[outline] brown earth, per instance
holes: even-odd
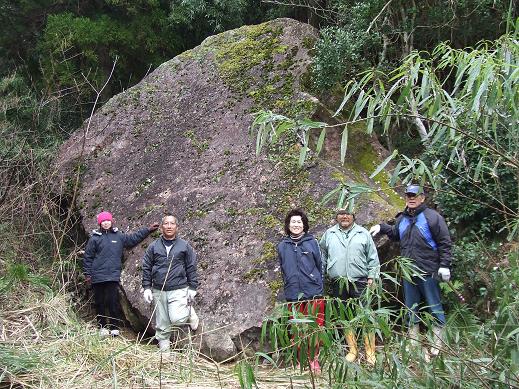
[[[316,98],[305,92],[309,78],[310,53],[317,32],[311,27],[290,19],[280,19],[257,26],[247,26],[208,38],[199,46],[163,64],[134,87],[114,97],[95,113],[91,122],[76,131],[60,150],[56,164],[64,174],[63,180],[70,180],[75,171],[81,174],[80,192],[75,205],[86,231],[96,228],[95,215],[102,210],[109,210],[114,214],[118,228],[132,230],[159,220],[167,209],[178,215],[181,222],[180,235],[191,243],[197,252],[200,283],[196,305],[207,335],[202,337],[203,350],[217,360],[224,360],[257,338],[259,328],[280,295],[281,281],[274,246],[281,237],[283,216],[290,207],[301,206],[310,214],[312,231],[319,235],[333,221],[331,206],[320,206],[320,198],[342,179],[366,183],[380,190],[379,184],[367,178],[386,153],[378,142],[364,134],[361,127],[352,127],[349,153],[344,168],[335,163],[338,136],[329,135],[323,160],[313,159],[302,168],[297,167],[298,144],[288,140],[274,147],[265,155],[255,157],[255,140],[248,132],[255,111],[265,108],[292,116],[305,116],[332,121],[327,110]],[[127,253],[121,281],[125,314],[136,331],[142,331],[150,320],[151,308],[142,300],[140,264],[143,253],[152,238]],[[399,206],[395,197],[379,191],[362,198],[357,208],[357,221],[363,224],[394,214]]]

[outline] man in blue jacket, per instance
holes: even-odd
[[[387,235],[391,239],[400,242],[401,256],[412,259],[414,263],[422,272],[422,277],[414,276],[411,281],[403,279],[404,302],[410,313],[408,318],[410,329],[410,337],[416,346],[419,335],[419,318],[417,314],[421,303],[425,299],[426,307],[437,322],[433,328],[434,344],[430,351],[433,356],[437,356],[443,343],[443,328],[445,324],[445,315],[441,301],[439,284],[438,280],[445,281],[450,281],[451,251],[452,242],[449,231],[444,218],[436,211],[427,207],[424,203],[425,195],[422,188],[418,185],[408,185],[405,194],[406,208],[397,218],[394,226],[383,223],[372,227],[369,232],[374,236],[380,232]]]
[[[142,261],[142,286],[144,290],[144,300],[151,305],[152,300],[156,300],[156,333],[155,337],[158,341],[160,350],[167,351],[170,347],[170,337],[176,324],[188,323],[194,331],[198,326],[198,318],[191,304],[197,292],[198,283],[196,253],[186,240],[177,237],[178,227],[178,219],[172,215],[166,215],[162,220],[161,228],[162,236],[151,244],[147,249]]]
[[[158,223],[153,224],[149,227],[140,229],[134,233],[127,234],[123,233],[113,226],[113,218],[110,212],[103,211],[97,217],[97,221],[100,228],[93,231],[85,249],[83,262],[84,274],[87,283],[92,285],[94,296],[97,321],[100,327],[100,336],[119,336],[119,326],[122,322],[118,291],[122,266],[123,249],[134,247],[142,241],[152,232],[158,228]],[[106,317],[106,309],[110,314]]]

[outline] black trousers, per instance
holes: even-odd
[[[347,300],[361,298],[363,295],[367,287],[367,278],[362,278],[352,282],[348,281],[344,279],[333,279],[331,283],[331,292],[332,296],[340,299],[342,301],[334,301],[335,308],[338,312],[341,304],[345,308]],[[356,315],[355,310],[351,314]]]
[[[334,279],[331,286],[332,288],[331,292],[333,297],[337,297],[345,301],[352,298],[357,298],[361,297],[365,290],[367,286],[367,278],[361,278],[354,282],[344,280]]]
[[[100,327],[106,327],[109,329],[117,329],[122,325],[121,314],[121,310],[119,302],[119,283],[116,281],[104,282],[93,284],[93,288],[97,321]],[[108,310],[108,316],[106,313]]]

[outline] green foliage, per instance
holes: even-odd
[[[153,7],[146,12],[133,14],[129,19],[116,15],[101,14],[96,17],[78,16],[72,13],[55,14],[49,16],[37,50],[42,56],[41,66],[45,83],[49,89],[72,93],[75,100],[79,94],[81,99],[88,100],[96,93],[93,89],[99,90],[107,80],[117,58],[117,66],[105,94],[106,98],[123,88],[127,88],[137,81],[153,66],[157,66],[171,56],[180,52],[184,46],[179,37],[167,23],[167,14],[165,10]]]
[[[454,47],[466,47],[484,39],[495,39],[506,31],[507,20],[510,8],[513,1],[507,0],[496,1],[490,0],[450,0],[416,1],[394,0],[390,1],[376,0],[362,1],[358,0],[330,1],[324,9],[309,9],[309,12],[316,12],[322,20],[321,36],[316,46],[316,54],[314,72],[314,81],[319,90],[325,90],[339,83],[345,83],[358,72],[373,66],[382,71],[391,70],[401,58],[406,56],[413,50],[431,50],[440,42],[449,40]]]
[[[0,293],[9,293],[15,288],[22,288],[29,284],[50,290],[51,281],[47,277],[31,272],[27,264],[12,262],[6,264],[6,269],[0,277]]]
[[[205,0],[192,0],[182,1],[176,0],[171,3],[171,7],[170,20],[174,23],[188,26],[189,29],[199,33],[205,30],[205,33],[220,32],[243,25],[246,18],[246,12],[249,1],[245,0],[225,0],[216,2],[212,2]]]
[[[343,81],[353,76],[366,68],[375,65],[377,59],[376,54],[380,47],[380,39],[378,36],[354,29],[350,29],[335,27],[329,27],[320,31],[320,38],[315,47],[315,58],[312,69],[314,82],[318,90],[326,90]]]
[[[435,342],[431,331],[418,339],[420,346],[415,348],[410,340],[405,328],[401,330],[399,322],[403,321],[408,312],[402,305],[386,307],[385,301],[397,301],[393,292],[401,276],[414,274],[417,270],[408,259],[400,258],[393,262],[396,272],[381,274],[383,282],[373,289],[368,289],[362,299],[349,300],[345,303],[330,298],[326,299],[325,323],[322,327],[317,325],[315,314],[303,315],[294,304],[278,306],[276,311],[263,322],[262,339],[269,344],[273,352],[268,356],[258,352],[256,364],[242,362],[247,370],[237,372],[242,381],[246,376],[252,383],[251,370],[256,371],[259,359],[265,359],[274,365],[297,366],[303,371],[316,353],[316,347],[319,343],[319,361],[324,372],[322,380],[311,375],[307,377],[308,387],[367,387],[376,383],[381,387],[411,387],[415,388],[444,387],[470,388],[477,387],[502,387],[515,386],[519,383],[517,351],[519,316],[517,293],[511,293],[518,285],[518,271],[515,263],[501,273],[500,291],[502,287],[504,294],[496,300],[496,313],[488,319],[481,319],[467,306],[454,301],[449,301],[445,341],[442,343],[440,355],[430,361],[425,358],[423,350]],[[380,341],[377,353],[377,362],[374,368],[367,367],[363,362],[348,363],[345,359],[345,332],[354,331],[360,346],[363,335],[375,332]],[[434,322],[429,315],[422,314],[423,324],[429,328]]]
[[[2,371],[0,374],[0,382],[3,382],[3,375],[7,372],[14,375],[30,372],[30,371],[41,363],[41,357],[38,353],[34,352],[29,353],[24,350],[18,351],[6,345],[0,344],[0,361],[2,361]]]
[[[388,75],[375,71],[366,72],[359,82],[351,82],[347,85],[345,97],[337,112],[341,112],[357,96],[349,115],[350,121],[356,121],[367,107],[366,118],[369,130],[378,120],[386,131],[401,118],[408,118],[424,128],[422,140],[429,148],[424,160],[403,157],[393,173],[392,184],[400,177],[404,183],[419,179],[423,185],[427,180],[435,189],[445,190],[445,205],[458,221],[498,210],[500,220],[508,229],[510,240],[514,234],[511,226],[518,217],[517,195],[519,164],[516,152],[519,147],[519,139],[514,128],[519,120],[519,114],[516,108],[517,90],[519,52],[512,33],[491,44],[482,42],[476,49],[458,50],[442,43],[431,54],[413,53],[407,57],[403,64]],[[462,202],[470,204],[458,212],[456,201],[452,195],[463,198]],[[484,232],[493,226],[481,224],[479,230]],[[423,121],[429,126],[426,133]]]

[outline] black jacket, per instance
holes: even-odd
[[[168,256],[162,237],[153,242],[147,249],[143,258],[142,265],[143,274],[142,285],[144,289],[148,289],[152,288],[167,291],[188,287],[195,290],[198,286],[198,278],[196,268],[196,255],[193,249],[185,240],[179,238],[173,239],[173,244]]]
[[[147,228],[140,229],[134,233],[124,234],[116,228],[108,230],[93,230],[85,250],[83,262],[84,275],[91,278],[92,284],[110,281],[120,281],[122,263],[123,249],[135,246],[147,237],[151,231]]]
[[[423,203],[416,210],[412,216],[407,209],[401,214],[397,218],[394,226],[386,224],[381,224],[381,232],[387,234],[390,239],[400,241],[401,255],[414,260],[416,265],[427,274],[432,274],[438,271],[438,267],[443,267],[450,268],[451,262],[451,248],[452,244],[450,234],[444,218],[437,211],[428,208]],[[423,224],[426,222],[429,228]],[[431,236],[427,236],[428,230]]]
[[[305,234],[299,242],[294,242],[290,237],[286,237],[278,244],[277,248],[279,261],[284,283],[284,293],[287,301],[293,301],[309,299],[323,295],[322,259],[317,240],[310,234]]]

